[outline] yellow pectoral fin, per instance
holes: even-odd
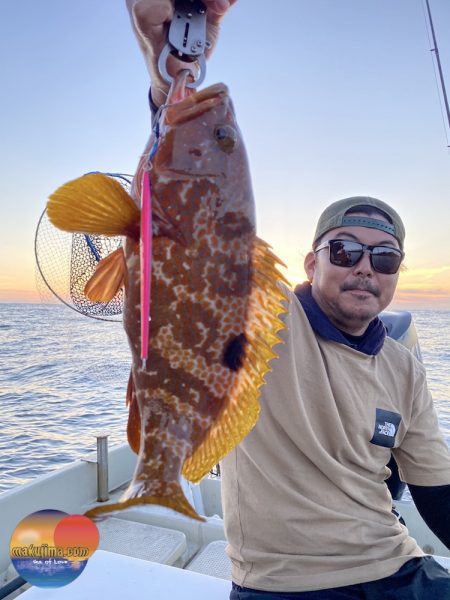
[[[124,285],[125,269],[125,259],[123,249],[120,247],[98,263],[94,274],[89,280],[84,288],[84,292],[87,298],[94,302],[108,302],[112,300],[120,288]]]
[[[71,181],[58,188],[50,197],[47,206],[47,215],[54,226],[65,231],[108,236],[123,235],[138,238],[139,234],[140,212],[130,195],[126,191],[117,181],[110,177],[102,174],[90,174]]]

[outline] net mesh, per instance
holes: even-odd
[[[121,315],[123,303],[123,288],[120,288],[118,292],[111,301],[106,303],[100,302],[92,302],[84,295],[84,288],[87,282],[94,273],[99,260],[105,257],[120,247],[122,242],[120,237],[108,238],[101,236],[87,236],[80,234],[74,234],[72,238],[71,251],[71,263],[69,283],[70,298],[75,308],[80,312],[88,315],[92,317],[109,317]]]
[[[84,315],[98,319],[116,321],[121,320],[124,296],[123,287],[119,290],[112,300],[108,302],[92,302],[84,295],[84,287],[94,273],[98,262],[122,246],[122,240],[120,236],[109,237],[98,235],[71,234],[60,230],[53,226],[45,209],[39,221],[35,238],[36,274],[37,287],[43,301],[49,301],[49,293],[74,310]],[[130,176],[106,173],[120,182],[128,192],[131,182]]]

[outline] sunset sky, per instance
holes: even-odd
[[[406,228],[406,269],[402,274],[393,308],[450,308],[450,134],[443,121],[422,0],[283,0],[239,0],[223,21],[222,36],[209,64],[205,86],[222,80],[230,89],[249,156],[257,209],[258,233],[288,265],[288,276],[293,284],[305,279],[303,264],[319,214],[330,202],[350,195],[372,195],[389,203],[402,215]],[[0,301],[39,301],[35,285],[34,234],[48,195],[64,182],[93,170],[134,173],[138,156],[149,134],[148,75],[130,26],[124,0],[46,0],[3,3],[0,24],[0,52],[2,75],[0,123],[1,137]],[[430,0],[444,73],[450,89],[450,1]]]

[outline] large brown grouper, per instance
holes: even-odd
[[[246,153],[226,85],[217,84],[166,107],[164,111],[158,147],[151,164],[152,218],[153,233],[150,334],[146,367],[140,358],[140,206],[142,171],[146,166],[151,140],[139,164],[130,196],[115,180],[100,174],[87,175],[64,185],[51,196],[48,205],[48,216],[56,227],[72,232],[125,236],[124,246],[100,262],[85,291],[90,300],[109,301],[121,286],[125,286],[124,326],[128,337],[133,359],[127,397],[129,405],[128,439],[132,448],[139,456],[133,480],[119,503],[98,506],[86,514],[92,516],[138,504],[154,503],[167,506],[194,518],[200,518],[184,496],[180,484],[180,473],[195,483],[246,436],[256,423],[259,412],[258,394],[271,359],[275,357],[272,347],[280,341],[276,333],[284,326],[278,316],[284,311],[285,297],[277,283],[283,278],[277,269],[278,260],[265,243],[256,237],[253,195]]]

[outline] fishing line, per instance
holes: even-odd
[[[437,68],[438,64],[438,52],[436,44],[435,45],[431,36],[430,38],[430,23],[427,15],[431,16],[427,2],[427,0],[422,0],[422,9],[425,22],[425,29],[426,29],[433,68],[433,70],[441,114],[441,115],[448,152],[450,153],[450,142],[448,134],[448,130],[450,126],[450,123],[447,125],[443,103],[446,100],[445,93],[441,87],[439,80],[442,82],[442,78],[438,76]]]
[[[85,234],[84,236],[87,244],[97,262],[99,262],[101,259],[100,255],[92,241],[91,237],[87,234]]]

